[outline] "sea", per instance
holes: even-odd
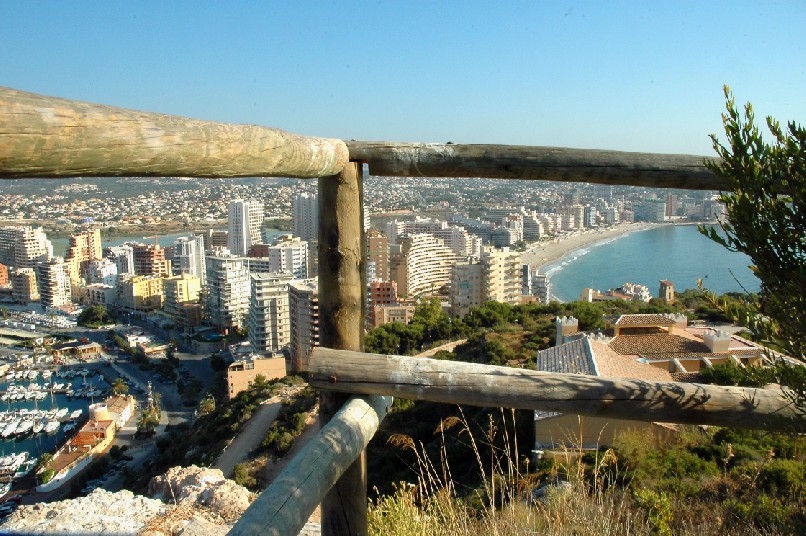
[[[27,451],[30,458],[39,458],[45,453],[52,453],[65,442],[64,423],[59,429],[51,434],[46,434],[42,432],[35,434],[30,433],[23,437],[0,438],[0,455],[4,456]],[[68,415],[77,409],[83,409],[79,422],[85,421],[88,416],[88,407],[94,400],[90,398],[69,398],[64,394],[53,394],[41,401],[27,400],[0,402],[0,412],[13,412],[23,408],[30,410],[47,410],[64,407],[68,408]],[[102,389],[110,388],[108,384],[100,375],[83,377],[79,376],[71,380],[63,378],[57,378],[54,374],[53,381],[65,383],[70,382],[74,390],[86,384]],[[33,383],[44,385],[51,383],[40,378],[34,381],[22,380],[15,383],[26,385]],[[8,382],[4,379],[0,384],[0,391],[5,392],[8,387]],[[97,396],[93,402],[100,402]]]
[[[749,268],[752,263],[749,257],[741,253],[729,251],[701,234],[695,225],[665,225],[645,230],[631,232],[612,239],[578,249],[541,270],[549,275],[552,296],[559,301],[578,301],[583,288],[591,288],[603,291],[620,286],[626,282],[646,285],[654,297],[658,292],[660,279],[670,280],[678,291],[697,288],[697,279],[702,278],[704,287],[721,294],[728,292],[759,292],[760,282]]]

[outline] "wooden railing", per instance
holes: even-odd
[[[161,176],[210,177],[277,176],[319,179],[319,313],[321,345],[312,358],[311,382],[320,389],[320,433],[246,512],[231,532],[235,534],[294,534],[321,501],[323,534],[363,534],[367,533],[366,463],[364,449],[391,401],[377,395],[394,395],[444,402],[462,402],[521,407],[538,407],[578,413],[694,423],[737,425],[804,431],[804,417],[795,413],[783,393],[680,384],[652,384],[520,371],[464,364],[447,371],[445,362],[362,354],[365,289],[361,164],[367,164],[371,174],[392,176],[465,177],[574,181],[697,189],[726,189],[729,184],[706,169],[704,157],[516,146],[355,142],[299,136],[264,127],[222,124],[69,101],[0,88],[0,178],[108,176]],[[517,386],[517,399],[506,393]],[[507,378],[503,389],[497,379]]]

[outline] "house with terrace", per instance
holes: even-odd
[[[701,379],[700,370],[730,361],[739,366],[765,366],[772,363],[766,349],[735,335],[713,329],[689,326],[686,314],[629,314],[606,319],[606,329],[602,332],[579,332],[577,319],[570,317],[556,318],[556,346],[536,353],[536,370],[545,372],[583,374],[608,378],[634,379],[649,382],[697,381]],[[535,411],[535,449],[571,447],[592,448],[610,445],[618,434],[626,430],[647,430],[661,438],[674,433],[680,427],[668,423],[619,420],[542,411]]]

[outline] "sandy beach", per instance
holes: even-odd
[[[535,266],[539,269],[560,259],[575,250],[604,241],[629,233],[657,227],[665,224],[633,223],[631,224],[621,224],[601,230],[590,230],[578,232],[572,235],[550,242],[541,242],[532,246],[522,254],[522,262]]]

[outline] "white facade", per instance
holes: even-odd
[[[202,285],[206,285],[206,265],[203,236],[195,236],[191,237],[179,237],[174,243],[175,249],[172,267],[175,276],[185,273],[198,277],[201,281]]]
[[[248,324],[249,340],[255,351],[262,354],[279,352],[289,345],[291,341],[291,334],[288,285],[291,279],[290,274],[250,274],[250,280],[251,294],[249,308]]]
[[[40,299],[43,307],[60,307],[71,303],[71,297],[72,297],[68,265],[61,257],[57,257],[48,262],[42,263],[36,267]]]
[[[263,203],[255,200],[246,200],[237,199],[230,202],[228,206],[228,248],[232,254],[242,256],[247,254],[251,245],[262,243],[262,230],[264,218],[264,210]]]
[[[292,371],[307,371],[310,354],[312,349],[319,345],[318,282],[316,278],[292,281],[289,285],[289,298],[291,329],[290,353],[291,355]]]
[[[300,238],[289,235],[284,235],[268,249],[268,255],[270,271],[275,273],[286,272],[293,274],[294,278],[301,279],[308,277],[308,243]]]
[[[114,286],[117,284],[118,272],[118,267],[117,263],[109,259],[88,261],[86,272],[87,284],[98,284],[110,286]]]
[[[211,323],[222,330],[232,327],[242,328],[245,324],[249,309],[250,287],[249,273],[243,258],[235,256],[208,256],[206,260],[207,276],[207,287],[206,306]]]
[[[134,256],[133,247],[129,245],[107,247],[104,251],[106,256],[115,262],[117,266],[117,271],[118,275],[131,274],[135,274],[134,265]]]
[[[293,196],[292,205],[293,234],[303,240],[310,242],[318,242],[318,194],[301,193]]]
[[[390,271],[392,280],[396,282],[399,295],[403,297],[410,297],[425,292],[433,292],[450,282],[452,269],[458,258],[441,240],[429,234],[413,234],[400,239],[392,254]]]

